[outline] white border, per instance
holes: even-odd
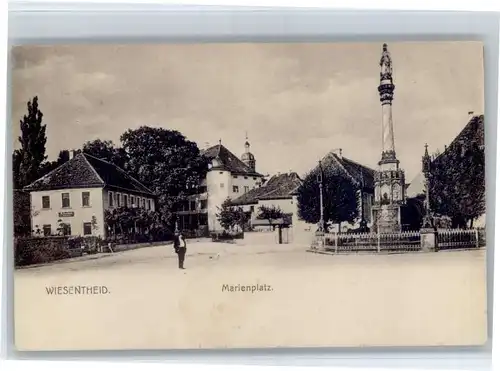
[[[123,4],[135,4],[141,8],[151,4],[187,5],[194,4],[205,6],[210,5],[220,5],[302,7],[312,8],[319,7],[327,7],[331,9],[345,9],[347,3],[351,9],[436,10],[466,10],[479,11],[500,9],[500,1],[426,1],[422,0],[392,1],[385,0],[369,1],[352,0],[348,2],[342,1],[311,0],[307,1],[290,0],[244,1],[240,0],[226,1],[185,1],[151,0],[139,2],[132,0],[108,0],[104,2],[95,0],[86,2],[85,10],[90,11],[107,6],[112,9],[122,5],[125,10],[135,10],[129,6],[123,6]],[[107,369],[128,370],[134,367],[150,369],[165,369],[165,364],[142,364],[95,362],[71,362],[59,361],[55,362],[39,361],[10,361],[0,365],[0,369],[11,370],[30,368],[39,370],[76,369]],[[426,369],[489,369],[489,365],[483,357],[464,358],[457,362],[449,362],[450,355],[442,355],[440,361],[438,357],[427,354],[430,358]],[[233,366],[220,366],[225,363],[224,357],[213,360],[220,365],[208,365],[202,366],[198,363],[190,365],[170,363],[167,367],[182,370],[192,369],[215,370],[223,370]],[[7,42],[1,44],[0,63],[1,68],[0,79],[0,86],[7,86],[6,66],[7,54]],[[54,9],[75,11],[82,8],[81,2],[66,0],[54,0]],[[7,41],[7,23],[6,2],[0,0],[1,7],[0,34],[3,40]],[[0,147],[4,149],[0,154],[0,163],[3,170],[5,169],[7,151],[6,141],[11,139],[3,135]],[[0,117],[6,119],[6,89],[0,89]],[[380,370],[404,367],[404,355],[398,363],[398,357],[391,358],[386,364],[391,368],[377,368]],[[1,179],[0,184],[0,209],[5,211],[5,180]],[[277,367],[253,366],[235,366],[240,369],[257,370],[277,369]],[[273,364],[285,364],[290,362],[273,360],[273,355],[261,357],[261,361]],[[31,0],[31,10],[38,10],[43,9],[42,1],[36,0]],[[360,370],[377,370],[369,367],[374,366],[378,363],[373,360],[367,360],[364,368],[356,368]],[[0,254],[0,275],[3,289],[4,272],[3,267],[3,254]],[[497,296],[500,285],[497,273],[494,280],[495,296]],[[500,325],[493,321],[493,332],[494,340]],[[493,340],[494,353],[499,354],[499,342]],[[2,311],[5,307],[6,294],[2,291]],[[496,168],[497,177],[500,173],[500,163],[497,158]],[[0,217],[1,225],[5,225],[5,212]],[[2,353],[5,357],[5,339],[2,339]],[[500,223],[495,229],[496,236],[500,236]],[[0,229],[0,238],[5,241],[4,229]],[[415,359],[425,357],[424,353],[414,354]],[[352,370],[345,367],[336,367],[330,369],[341,370]],[[500,196],[500,181],[496,188],[496,194]],[[312,367],[293,367],[297,369],[308,370]],[[500,137],[500,130],[497,130],[497,144]],[[296,364],[301,364],[300,357],[296,357]],[[19,8],[19,4],[12,4],[13,9]],[[500,201],[497,196],[496,205],[500,205]],[[2,177],[5,177],[5,170],[1,171]],[[421,361],[419,367],[425,367]],[[499,311],[496,305],[494,311]],[[251,363],[260,363],[255,360]],[[189,360],[183,359],[184,363]],[[145,33],[143,37],[149,36]]]

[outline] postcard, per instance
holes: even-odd
[[[268,348],[286,347],[468,346],[485,344],[487,338],[486,235],[483,44],[479,42],[381,42],[368,43],[231,43],[124,45],[19,45],[12,48],[12,118],[14,291],[15,345],[19,351],[79,350]]]

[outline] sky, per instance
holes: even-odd
[[[178,130],[203,148],[219,141],[239,157],[243,152],[247,133],[258,171],[265,174],[293,171],[303,175],[331,150],[341,148],[344,156],[376,170],[382,147],[382,112],[378,90],[382,43],[166,44],[20,46],[12,50],[12,117],[14,148],[18,148],[19,121],[27,111],[26,102],[37,94],[47,128],[47,155],[54,160],[61,149],[80,148],[85,141],[99,138],[111,140],[116,144],[124,131],[145,125]],[[394,94],[393,114],[396,153],[408,182],[419,173],[425,143],[429,144],[429,151],[443,150],[468,122],[468,111],[484,114],[483,46],[478,42],[401,42],[387,44],[393,61]]]

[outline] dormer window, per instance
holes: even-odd
[[[212,161],[212,167],[216,167],[220,166],[220,161],[216,158],[215,157]]]

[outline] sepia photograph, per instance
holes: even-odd
[[[474,41],[418,42],[381,42],[364,43],[212,43],[100,45],[24,45],[11,48],[11,96],[15,346],[19,351],[347,347],[464,346],[483,345],[487,340],[486,247],[486,208],[483,43]]]

